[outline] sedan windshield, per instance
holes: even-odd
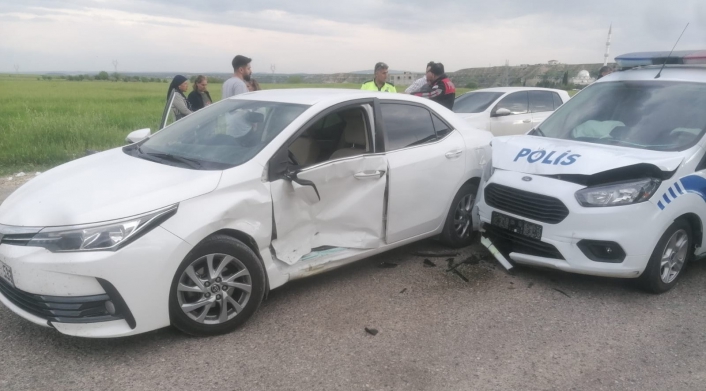
[[[479,113],[484,111],[498,98],[504,94],[501,92],[471,92],[463,95],[456,99],[452,110],[457,113]]]
[[[198,111],[165,128],[144,142],[125,148],[125,152],[137,157],[166,164],[182,166],[197,169],[225,169],[242,164],[252,158],[286,127],[309,107],[305,105],[244,100],[226,100]]]
[[[533,134],[554,138],[654,150],[671,151],[679,151],[687,149],[696,144],[702,137],[706,128],[706,84],[699,83],[656,81],[622,81],[598,83],[588,87],[582,92],[562,106],[538,127]]]

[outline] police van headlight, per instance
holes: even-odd
[[[632,204],[643,202],[649,200],[659,187],[661,183],[660,179],[648,178],[635,181],[622,182],[586,188],[578,191],[575,195],[579,204],[585,207],[597,207],[616,206]]]

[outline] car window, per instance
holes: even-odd
[[[457,113],[479,113],[484,111],[504,93],[500,92],[485,92],[478,91],[474,92],[470,92],[462,95],[455,100],[453,107],[453,111]]]
[[[554,109],[554,103],[553,99],[552,92],[546,91],[529,91],[529,100],[530,108],[531,112],[535,113],[553,111]]]
[[[498,109],[503,108],[507,109],[514,115],[521,114],[525,114],[529,112],[528,103],[528,95],[526,91],[512,93],[503,98],[493,109],[493,115]]]
[[[555,110],[561,106],[564,103],[558,93],[554,92],[552,92],[554,104],[554,110]]]
[[[432,141],[437,139],[430,112],[425,108],[418,106],[403,104],[382,103],[381,109],[385,135],[385,146],[387,151],[391,151]]]
[[[439,139],[444,137],[452,131],[452,128],[443,121],[436,115],[432,113],[432,120],[436,134]]]
[[[706,84],[700,83],[652,80],[654,81],[621,81],[597,83],[587,87],[579,94],[562,105],[555,113],[542,123],[539,133],[547,137],[654,150],[681,151],[689,148],[697,143],[703,136],[706,129]]]
[[[160,131],[136,147],[124,151],[138,157],[172,165],[181,164],[200,169],[223,169],[239,165],[251,159],[295,119],[310,106],[273,102],[264,102],[234,99],[220,102],[189,115]]]

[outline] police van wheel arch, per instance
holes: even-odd
[[[473,231],[472,210],[475,203],[478,191],[478,185],[474,182],[466,182],[459,190],[454,198],[448,213],[440,239],[446,245],[455,248],[464,247],[470,245],[477,236],[477,232]]]
[[[686,219],[681,218],[676,220],[669,226],[660,239],[655,247],[644,272],[640,277],[640,285],[647,291],[653,293],[663,293],[673,288],[676,284],[683,274],[685,266],[693,255],[693,250],[694,246],[692,226]]]

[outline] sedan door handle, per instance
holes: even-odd
[[[451,159],[459,157],[463,152],[462,150],[458,150],[456,151],[452,151],[448,152],[445,154],[446,158]]]
[[[529,119],[526,119],[521,122],[525,123],[529,123],[533,120]]]
[[[376,179],[382,177],[385,173],[385,171],[381,170],[368,170],[360,172],[359,172],[353,175],[357,179],[365,179],[374,178]]]

